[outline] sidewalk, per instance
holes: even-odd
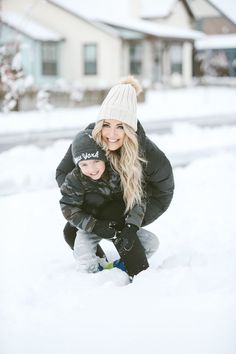
[[[171,133],[174,125],[180,123],[188,123],[203,127],[211,127],[236,124],[236,88],[222,87],[193,87],[184,89],[161,90],[149,91],[146,96],[146,102],[138,104],[137,113],[141,123],[144,127],[147,134],[157,133],[162,134]],[[8,114],[0,113],[0,152],[7,150],[17,145],[21,145],[34,144],[42,147],[50,145],[53,142],[60,139],[72,139],[78,131],[83,129],[90,123],[95,121],[99,110],[99,105],[90,107],[73,109],[54,109],[48,112],[37,111],[21,112],[12,112]]]
[[[74,127],[63,128],[55,128],[51,127],[47,130],[31,131],[20,131],[11,133],[7,132],[0,135],[0,153],[18,145],[25,145],[32,144],[43,147],[49,145],[57,140],[64,139],[73,139],[73,138],[77,132],[85,127],[84,125],[79,125]],[[180,123],[187,123],[195,125],[201,127],[211,127],[231,125],[236,125],[236,114],[230,114],[226,115],[221,115],[207,116],[184,118],[170,119],[148,120],[144,121],[143,126],[147,134],[154,134],[152,133],[162,134],[171,133],[174,125]]]

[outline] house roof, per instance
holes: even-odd
[[[83,1],[79,2],[79,5],[77,0],[46,0],[50,3],[79,18],[83,21],[95,27],[101,31],[105,32],[110,35],[114,36],[118,36],[119,35],[115,30],[108,26],[97,21],[95,21],[95,19],[88,15],[90,12],[90,15],[99,12],[100,7],[101,6],[97,7],[98,3],[93,1],[94,2],[90,5],[94,5],[90,7],[89,8],[90,0]],[[87,15],[85,11],[83,11],[83,10],[84,5],[89,11]],[[96,7],[96,12],[94,10]],[[98,1],[102,1],[104,0],[100,0]]]
[[[200,50],[213,49],[221,49],[232,48],[236,48],[236,34],[228,34],[226,35],[210,35],[206,36],[203,38],[195,41],[195,45],[196,49]]]
[[[140,8],[141,17],[152,17],[161,18],[169,16],[177,1],[178,0],[164,0],[166,1],[160,0],[142,0],[140,1],[141,5],[141,10]]]
[[[88,0],[79,2],[76,0],[47,0],[50,2],[77,16],[86,20],[92,24],[97,26],[102,24],[107,27],[99,28],[109,32],[113,30],[112,34],[115,35],[119,34],[120,37],[125,38],[138,38],[141,34],[150,35],[161,38],[172,38],[193,40],[201,36],[201,32],[190,30],[184,30],[174,27],[170,27],[135,18],[130,16],[130,2],[126,0],[119,0],[119,2],[115,2],[108,0]],[[170,11],[170,5],[175,3],[178,0],[167,0],[163,1],[159,4],[168,2]],[[137,37],[133,36],[136,31]],[[146,0],[141,2],[145,4]],[[164,14],[164,6],[162,14]],[[116,28],[119,32],[115,31]],[[165,9],[167,9],[166,5]]]
[[[24,15],[20,15],[16,13],[12,12],[3,12],[2,15],[2,22],[9,26],[33,39],[41,41],[61,41],[64,39],[62,35],[55,32],[44,25],[41,24]]]
[[[218,10],[234,24],[236,25],[236,1],[234,0],[207,0],[208,2],[209,3]]]
[[[180,29],[175,27],[158,24],[149,21],[132,18],[123,18],[119,20],[107,19],[102,21],[109,25],[119,29],[124,29],[137,32],[156,37],[161,38],[177,39],[188,40],[194,40],[203,36],[204,35],[202,32],[190,30]]]
[[[116,18],[120,18],[124,17],[133,16],[132,11],[135,4],[134,0],[121,0],[117,1],[105,0],[88,0],[84,1],[72,0],[50,0],[48,1],[62,7],[67,10],[79,16],[83,16],[89,19],[101,20],[105,17],[111,16]],[[137,0],[137,9],[139,13],[139,18],[145,18],[150,17],[161,18],[169,16],[174,8],[178,0]],[[182,0],[190,13],[192,14],[191,10],[188,5],[187,2]]]
[[[150,35],[161,38],[172,38],[192,40],[199,38],[200,32],[189,30],[184,30],[177,28],[158,24],[132,17],[131,7],[132,1],[126,0],[119,0],[119,2],[114,2],[110,0],[87,0],[78,2],[78,0],[47,0],[51,3],[64,9],[64,10],[69,12],[96,26],[100,26],[99,28],[113,35],[118,35],[122,38],[131,39],[143,37],[140,34]],[[158,10],[160,15],[164,16],[171,11],[177,0],[140,0],[141,8],[143,11],[148,9],[153,13],[158,14],[153,10]],[[157,2],[159,6],[155,6]],[[102,23],[104,27],[100,27]]]
[[[94,20],[98,20],[104,17],[111,16],[121,17],[121,18],[125,15],[129,14],[130,5],[129,4],[129,0],[120,0],[115,2],[110,0],[88,0],[84,1],[72,0],[48,0],[49,2],[54,4],[79,17],[85,19]]]

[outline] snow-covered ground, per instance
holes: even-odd
[[[188,89],[168,90],[162,90],[152,91],[147,94],[146,103],[139,103],[138,108],[138,116],[142,123],[152,121],[167,122],[175,119],[191,121],[195,118],[204,117],[208,117],[226,115],[236,115],[236,104],[235,100],[236,94],[236,88],[216,87],[193,87]],[[0,114],[0,136],[4,134],[37,132],[42,131],[48,131],[57,129],[82,128],[96,119],[99,107],[96,106],[86,108],[70,109],[55,109],[49,112],[44,113],[35,111],[23,112],[18,113]]]
[[[70,142],[66,140],[61,140],[44,149],[30,145],[15,148],[0,154],[1,173],[0,178],[0,208],[1,212],[0,233],[0,281],[2,286],[0,294],[1,328],[0,345],[2,354],[72,354],[117,353],[154,354],[236,354],[236,234],[235,211],[236,189],[236,152],[229,148],[236,143],[236,127],[198,128],[191,124],[175,124],[172,134],[150,136],[172,160],[176,152],[184,154],[198,150],[199,154],[192,163],[185,167],[179,167],[174,170],[176,188],[173,201],[168,211],[148,228],[159,236],[160,250],[150,259],[150,268],[137,276],[132,284],[127,284],[126,274],[118,270],[109,270],[92,275],[77,273],[72,253],[63,240],[62,231],[65,222],[59,207],[60,193],[54,180],[55,169]],[[116,251],[109,242],[102,241],[110,261],[117,257]],[[30,127],[27,113],[18,114],[22,131],[27,131]],[[30,112],[31,120],[35,120],[35,124],[45,124],[45,114]],[[201,156],[201,152],[214,148],[215,153],[207,157]],[[179,114],[167,104],[168,115]],[[146,111],[154,112],[156,108],[153,102],[150,107],[146,105]],[[236,112],[235,102],[231,99],[231,111]],[[65,126],[70,119],[68,114],[62,119]],[[1,117],[0,128],[5,125],[1,122],[9,117]],[[224,101],[230,100],[225,89]],[[212,114],[219,113],[212,105]]]

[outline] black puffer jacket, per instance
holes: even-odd
[[[142,226],[150,224],[165,212],[169,206],[173,196],[174,186],[174,181],[172,168],[169,161],[165,155],[146,135],[140,123],[138,123],[138,129],[137,133],[138,137],[141,155],[147,160],[147,164],[144,164],[144,173],[146,201],[146,209],[144,217],[142,221]],[[73,170],[75,166],[72,159],[71,145],[56,170],[56,179],[60,188],[64,182],[67,174]],[[88,126],[89,130],[94,127],[94,123]]]

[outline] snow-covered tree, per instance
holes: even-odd
[[[0,73],[1,85],[3,92],[5,92],[3,103],[3,110],[6,112],[12,110],[18,110],[19,92],[19,80],[21,80],[23,76],[23,72],[21,62],[21,56],[19,50],[19,46],[17,42],[10,42],[1,47],[0,54]]]
[[[208,50],[206,51],[200,52],[196,54],[196,59],[199,65],[200,73],[201,76],[215,76],[213,77],[222,76],[227,76],[229,71],[229,64],[228,59],[224,51],[218,51]]]
[[[23,70],[22,59],[20,48],[20,42],[14,40],[7,43],[0,48],[0,84],[1,90],[4,94],[3,103],[3,111],[8,112],[13,110],[18,111],[19,109],[19,103],[20,97],[24,94],[27,87],[28,86],[32,85],[32,80],[29,79],[29,76],[25,77]]]

